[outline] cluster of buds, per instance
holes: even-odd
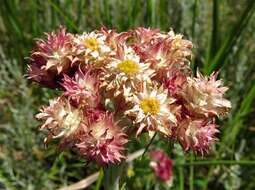
[[[223,96],[227,88],[222,86],[222,81],[216,79],[218,73],[214,73],[207,77],[198,72],[194,77],[190,65],[192,54],[192,43],[171,31],[165,34],[156,29],[137,28],[129,31],[119,33],[114,30],[109,30],[105,28],[90,33],[76,34],[67,33],[63,27],[57,31],[47,34],[47,38],[43,40],[38,40],[35,48],[31,53],[28,71],[28,78],[45,87],[61,90],[62,94],[58,97],[50,101],[50,105],[42,108],[36,117],[45,122],[40,128],[49,132],[44,142],[48,143],[51,139],[60,138],[60,147],[73,149],[89,160],[94,160],[101,165],[120,162],[125,156],[125,145],[132,133],[138,137],[142,133],[159,133],[167,139],[179,142],[185,151],[192,150],[198,153],[208,152],[210,145],[217,140],[215,135],[218,131],[218,127],[215,123],[215,118],[226,114],[232,105]]]

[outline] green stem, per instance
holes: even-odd
[[[119,183],[122,169],[122,165],[110,165],[104,168],[104,170],[105,177],[104,178],[104,189],[107,190],[119,190],[120,186]]]
[[[97,181],[96,186],[94,190],[100,190],[100,186],[101,187],[104,176],[104,173],[103,168],[101,168],[99,174]]]
[[[210,165],[255,165],[255,160],[241,160],[237,161],[233,160],[214,160],[212,161],[199,161],[187,163],[179,164],[174,164],[177,166],[193,166]]]
[[[194,188],[193,189],[194,185],[194,181],[193,183],[194,177],[194,167],[193,162],[194,164],[193,160],[194,162],[194,157],[193,153],[191,153],[190,158],[190,163],[191,165],[189,167],[190,172],[189,177],[189,190],[193,190]]]
[[[184,173],[182,165],[180,164],[179,168],[178,166],[179,176],[179,190],[184,190]]]
[[[154,140],[157,134],[157,132],[155,132],[155,133],[148,144],[147,144],[143,153],[141,157],[142,158],[148,150],[150,146]]]

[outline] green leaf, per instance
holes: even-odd
[[[48,0],[48,1],[55,11],[59,13],[64,19],[65,20],[68,27],[70,29],[74,30],[76,32],[80,32],[79,28],[78,28],[74,22],[73,23],[72,18],[69,18],[62,10],[58,5],[51,0]]]

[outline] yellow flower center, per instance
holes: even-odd
[[[140,103],[140,106],[141,108],[144,112],[145,113],[155,114],[159,113],[160,109],[160,102],[155,98],[145,98],[147,99],[143,99]]]
[[[97,39],[92,37],[90,37],[85,39],[84,40],[84,46],[89,49],[95,51],[99,49],[99,43]]]
[[[139,71],[139,65],[135,62],[131,60],[125,60],[121,62],[117,65],[118,70],[128,75],[133,75],[138,73]]]

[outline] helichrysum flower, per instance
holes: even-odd
[[[77,48],[76,49],[76,53],[80,56],[81,54],[81,61],[85,61],[85,63],[89,63],[92,64],[96,62],[103,61],[106,57],[111,51],[111,48],[107,45],[106,41],[106,37],[103,33],[99,32],[92,32],[90,33],[84,33],[81,35],[77,35],[75,39],[74,38],[74,42]]]
[[[175,35],[173,34],[163,40],[159,40],[153,44],[150,48],[150,51],[148,51],[148,58],[154,63],[154,67],[157,69],[163,69],[175,67],[181,67],[186,66],[186,69],[188,69],[187,65],[185,64],[189,63],[189,59],[191,58],[191,53],[192,43],[188,41],[184,40],[183,40],[181,35]]]
[[[180,126],[177,127],[177,138],[181,144],[185,151],[192,150],[197,153],[202,153],[200,154],[208,153],[211,144],[217,141],[215,134],[218,133],[217,125],[212,121],[207,119],[202,119],[192,120],[189,118],[180,123]]]
[[[151,158],[150,166],[152,167],[157,178],[164,182],[171,182],[173,177],[172,166],[173,165],[172,161],[168,156],[166,153],[161,150],[152,150],[154,151],[150,151],[150,160]]]
[[[91,115],[87,117],[89,117],[89,121],[84,129],[84,133],[78,137],[80,142],[76,144],[76,148],[79,153],[84,156],[90,160],[95,160],[99,164],[104,165],[110,163],[117,163],[124,159],[125,157],[123,153],[124,149],[124,146],[127,142],[127,136],[122,131],[122,130],[114,120],[112,115],[106,113],[102,113],[96,120],[90,119]],[[94,119],[94,114],[92,114],[92,115]]]
[[[64,28],[60,28],[56,33],[52,32],[47,34],[47,40],[38,40],[35,49],[32,51],[30,59],[30,65],[28,71],[29,79],[37,82],[43,85],[50,87],[58,86],[56,79],[57,75],[61,73],[66,72],[78,59],[73,56],[72,52],[73,44],[72,46],[73,40],[73,35],[66,32]]]
[[[53,138],[60,138],[65,139],[70,137],[76,133],[78,129],[82,124],[83,120],[83,115],[82,111],[72,106],[68,100],[62,97],[61,97],[51,100],[50,101],[50,105],[47,107],[42,107],[41,111],[36,116],[37,119],[45,121],[44,122],[44,124],[39,128],[42,129],[47,129],[48,131],[48,136],[45,140],[45,142],[47,142]]]
[[[125,112],[125,114],[133,118],[134,124],[138,126],[137,135],[139,135],[145,128],[150,131],[159,131],[165,135],[170,136],[170,130],[168,130],[168,124],[177,122],[175,115],[170,111],[170,105],[175,102],[174,98],[168,96],[168,92],[162,88],[144,86],[143,91],[133,96],[131,102],[133,103],[133,107]]]
[[[147,33],[149,37],[148,38],[145,34],[146,39],[150,39],[148,40],[141,40],[138,44],[135,40],[134,47],[134,49],[141,55],[142,59],[148,59],[152,62],[154,63],[154,67],[158,68],[156,69],[165,68],[171,66],[173,66],[173,64],[177,64],[174,66],[182,65],[185,63],[189,63],[192,54],[191,49],[193,46],[191,42],[187,40],[182,39],[182,35],[176,35],[172,30],[168,33],[155,33],[156,30],[151,30],[151,31]],[[141,38],[144,39],[144,36]]]
[[[124,93],[125,88],[133,89],[130,91],[137,90],[135,89],[141,88],[140,87],[144,81],[148,83],[149,83],[154,73],[155,72],[151,69],[149,64],[146,64],[140,61],[140,57],[132,50],[132,48],[125,46],[120,46],[118,49],[117,55],[112,58],[110,63],[106,66],[107,70],[106,68],[107,73],[103,76],[104,84],[107,85],[106,90],[114,89],[115,91],[114,95],[119,95],[120,93]]]
[[[196,78],[188,77],[187,79],[186,88],[185,86],[182,92],[182,96],[186,101],[185,105],[189,110],[195,114],[208,116],[213,115],[219,116],[227,113],[231,107],[231,105],[230,101],[229,101],[223,97],[224,93],[228,90],[228,88],[222,86],[222,81],[220,80],[216,80],[217,74],[218,73],[213,73],[208,77],[204,77],[201,73],[197,72],[197,76]]]
[[[72,78],[66,75],[64,75],[64,77],[62,85],[63,86],[65,90],[64,95],[70,98],[76,106],[96,107],[99,103],[100,100],[99,89],[100,82],[98,77],[94,74],[93,74],[89,71],[83,72],[83,71],[79,69],[75,74],[76,75]]]

